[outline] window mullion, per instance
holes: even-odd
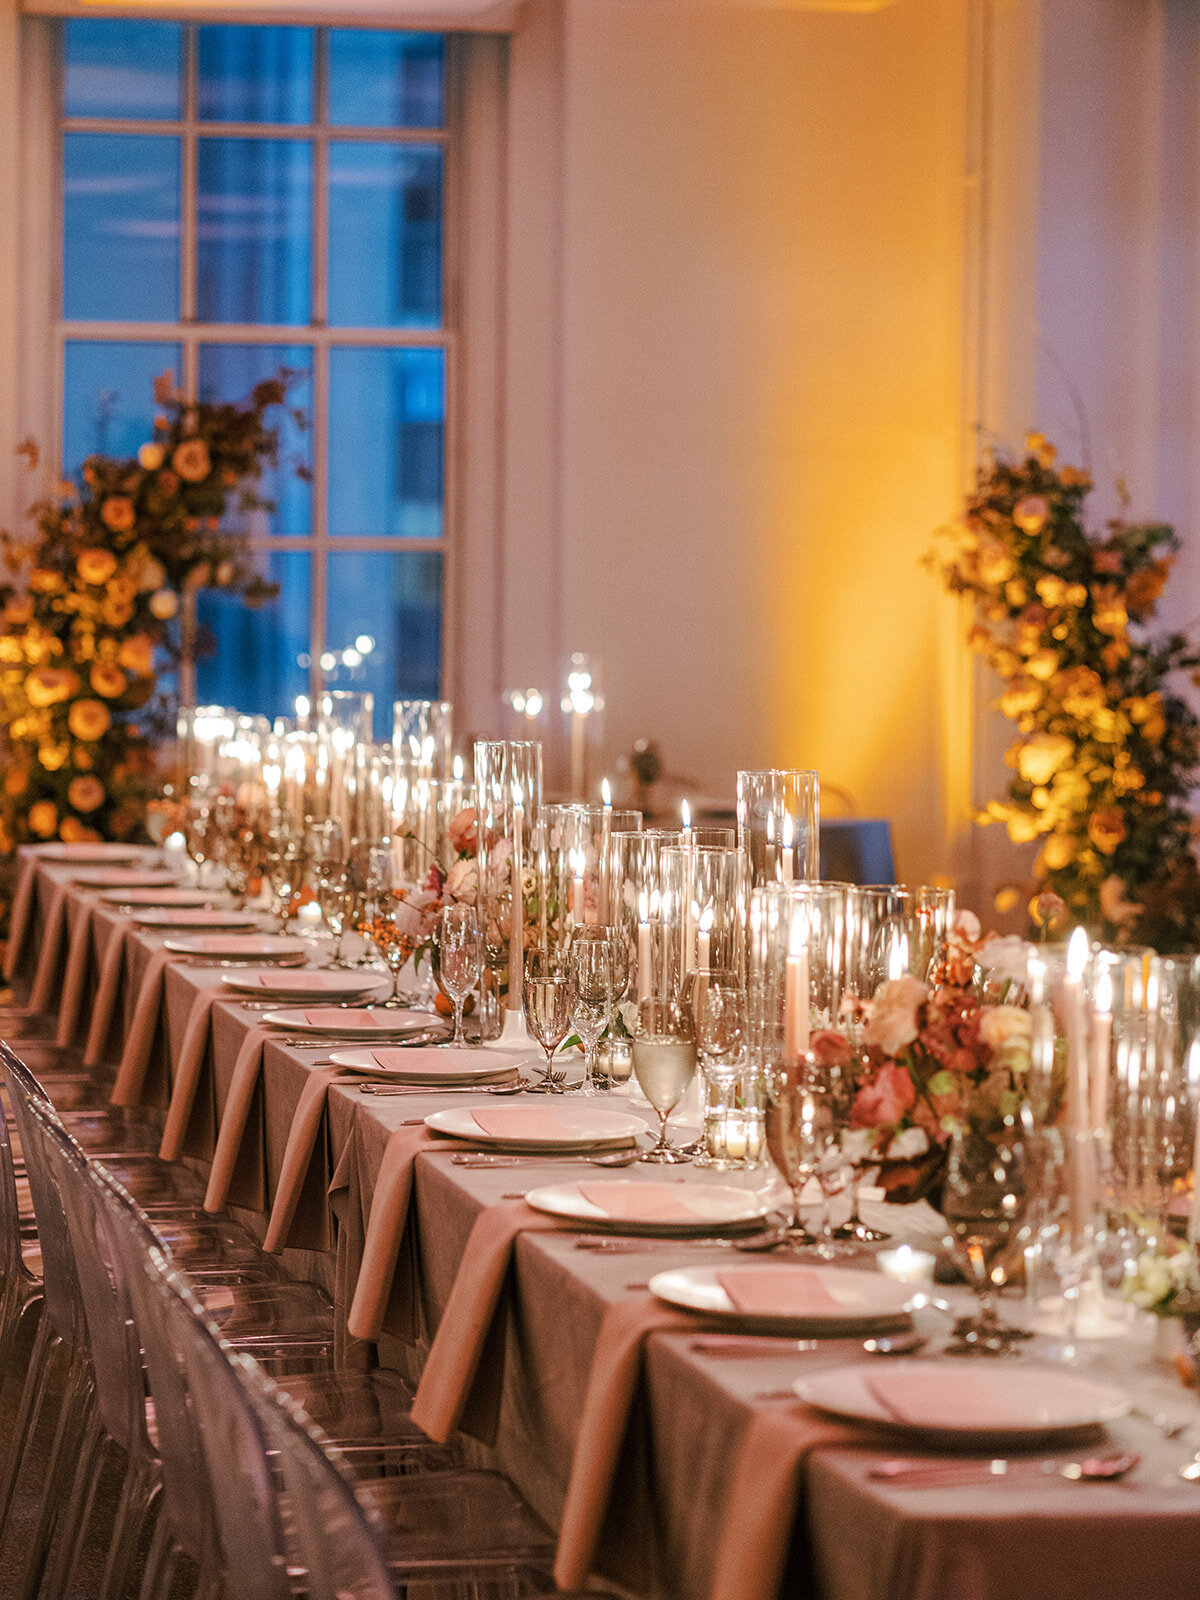
[[[194,323],[197,316],[197,247],[198,159],[196,132],[197,110],[197,30],[193,24],[185,28],[184,73],[184,124],[182,136],[182,226],[181,249],[181,320],[186,325]],[[193,371],[188,388],[188,393],[194,393],[195,374]]]

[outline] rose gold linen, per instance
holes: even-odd
[[[32,1012],[43,1012],[48,1008],[55,984],[60,975],[63,937],[66,929],[67,887],[65,883],[55,882],[52,887],[51,897],[29,1001]]]
[[[397,1129],[389,1138],[375,1182],[374,1191],[353,1298],[347,1320],[348,1332],[356,1339],[376,1340],[381,1333],[402,1239],[407,1224],[416,1156],[423,1151],[446,1148],[446,1144],[423,1126]]]
[[[83,1064],[88,1069],[98,1066],[110,1032],[126,955],[125,945],[127,935],[132,926],[131,918],[126,917],[115,921],[101,963],[98,984],[84,1049]]]
[[[224,1108],[203,1204],[206,1211],[215,1213],[222,1209],[227,1199],[245,1134],[255,1093],[260,1081],[265,1043],[272,1036],[267,1028],[250,1028],[243,1040],[234,1068]]]
[[[33,923],[37,860],[32,854],[22,855],[19,874],[10,915],[10,932],[4,960],[3,974],[6,981],[11,981],[17,969],[25,943]]]
[[[162,1009],[165,968],[170,957],[164,949],[153,951],[144,973],[110,1099],[115,1106],[135,1106],[141,1103],[150,1056]]]
[[[265,1251],[277,1253],[285,1248],[307,1176],[325,1113],[329,1086],[344,1070],[335,1066],[311,1070],[306,1081],[292,1119],[264,1244]]]
[[[66,1048],[71,1043],[78,1020],[88,966],[91,941],[94,902],[85,896],[77,907],[75,924],[70,933],[55,1041],[58,1048]]]
[[[224,995],[220,983],[214,983],[196,993],[193,1001],[174,1071],[170,1098],[164,1124],[159,1154],[163,1160],[178,1160],[182,1152],[185,1137],[197,1094],[208,1049],[213,1003]]]

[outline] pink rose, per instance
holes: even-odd
[[[458,856],[476,854],[478,840],[477,819],[477,810],[473,807],[467,807],[457,812],[448,825],[447,834],[451,847]]]
[[[445,893],[450,900],[460,903],[466,902],[470,903],[476,901],[478,890],[478,874],[475,860],[459,859],[451,868],[445,883]]]
[[[884,1055],[893,1056],[906,1045],[914,1041],[918,1033],[917,1013],[930,994],[924,983],[912,976],[904,977],[886,980],[878,989],[871,1004],[871,1013],[864,1034],[866,1044]]]
[[[849,1043],[844,1034],[831,1029],[825,1029],[814,1033],[809,1046],[822,1066],[843,1068],[849,1065],[852,1054]]]
[[[852,1110],[851,1122],[854,1127],[896,1126],[915,1103],[916,1093],[907,1071],[889,1061],[878,1070],[872,1082],[863,1086],[858,1092]]]

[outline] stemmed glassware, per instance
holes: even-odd
[[[196,885],[202,887],[205,866],[211,857],[216,838],[214,809],[216,799],[209,779],[192,779],[187,792],[184,809],[184,834],[188,856],[196,871]]]
[[[643,1093],[659,1117],[659,1137],[656,1146],[640,1155],[640,1160],[658,1163],[676,1163],[689,1161],[691,1156],[667,1144],[667,1119],[685,1093],[695,1074],[697,1057],[696,1032],[691,1008],[684,999],[653,997],[639,1002],[632,1044],[633,1069]]]
[[[278,933],[286,933],[288,924],[303,889],[305,861],[303,834],[281,815],[275,814],[267,834],[264,850],[264,864],[274,900],[274,913],[279,919]]]
[[[726,1126],[740,1075],[745,1063],[747,1020],[745,989],[732,973],[722,970],[698,969],[689,975],[688,992],[695,1021],[698,1061],[705,1081],[715,1094],[715,1104],[709,1112],[721,1128]],[[742,1165],[741,1161],[702,1152],[694,1158],[697,1165],[723,1168]]]
[[[568,988],[570,1020],[585,1048],[585,1072],[579,1092],[589,1097],[597,1093],[596,1068],[599,1038],[611,1020],[617,999],[614,965],[614,946],[609,929],[592,929],[575,930],[568,952]]]
[[[542,1080],[532,1088],[541,1092],[561,1092],[566,1070],[554,1071],[553,1055],[567,1036],[571,1026],[570,981],[566,966],[549,951],[527,952],[524,971],[523,1002],[527,1026],[547,1057]]]
[[[826,1071],[812,1052],[804,1052],[788,1068],[776,1067],[767,1071],[766,1138],[769,1156],[791,1191],[792,1213],[782,1241],[812,1247],[819,1241],[803,1221],[800,1208],[803,1191],[818,1171],[836,1137],[833,1099]]]
[[[443,907],[439,920],[439,972],[441,984],[454,1005],[454,1021],[453,1044],[464,1044],[463,1011],[465,1000],[479,982],[483,966],[483,950],[478,918],[475,908],[460,903]]]
[[[977,1314],[961,1320],[955,1328],[955,1342],[947,1347],[947,1353],[996,1355],[1006,1353],[1013,1340],[1028,1337],[1024,1331],[1002,1324],[995,1307],[994,1291],[1003,1286],[1016,1262],[1021,1259],[1029,1234],[1026,1219],[1030,1188],[1025,1146],[1020,1126],[1013,1122],[995,1130],[981,1131],[966,1125],[952,1134],[941,1210],[946,1226],[945,1241],[965,1279],[977,1296]]]

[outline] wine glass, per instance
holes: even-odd
[[[579,1091],[588,1097],[597,1093],[596,1066],[598,1040],[611,1019],[616,1002],[612,943],[606,929],[579,929],[573,936],[568,952],[568,989],[570,1020],[584,1045],[585,1053],[585,1072]]]
[[[281,818],[276,818],[269,830],[264,850],[264,864],[274,899],[274,913],[279,919],[278,933],[286,933],[288,922],[299,899],[303,886],[305,859],[303,836]]]
[[[439,980],[454,1004],[454,1030],[452,1042],[459,1045],[466,1042],[463,1027],[463,1008],[466,998],[480,980],[483,964],[483,946],[476,909],[467,905],[456,904],[443,907],[439,919]]]
[[[210,857],[215,840],[214,798],[207,779],[193,779],[187,793],[184,809],[184,832],[187,854],[196,871],[196,885],[202,886],[205,866]]]
[[[369,937],[392,977],[392,990],[384,1002],[384,1006],[397,1007],[405,1004],[399,992],[400,974],[415,950],[416,940],[412,930],[414,915],[403,894],[396,890],[386,889],[377,895],[372,916],[369,923]]]
[[[566,1070],[553,1071],[553,1055],[566,1037],[571,1026],[570,1005],[570,980],[566,968],[547,951],[526,952],[523,989],[523,1004],[527,1025],[547,1056],[542,1081],[533,1087],[539,1091],[561,1092]]]
[[[710,1112],[721,1129],[726,1128],[733,1098],[744,1062],[747,1021],[745,990],[732,972],[701,968],[689,975],[688,992],[695,1021],[698,1062],[705,1082],[714,1091],[715,1103]],[[743,1165],[742,1160],[702,1151],[695,1158],[696,1164],[724,1169]]]
[[[993,1294],[1007,1282],[1011,1268],[1021,1259],[1030,1232],[1026,1219],[1030,1195],[1026,1151],[1020,1128],[1014,1124],[985,1132],[968,1126],[957,1128],[951,1137],[942,1205],[946,1243],[977,1300],[977,1314],[961,1319],[955,1328],[955,1342],[947,1347],[947,1353],[997,1355],[1007,1354],[1013,1341],[1027,1337],[1026,1331],[1004,1325],[997,1314]]]
[[[352,964],[343,959],[342,951],[349,915],[352,908],[353,894],[346,864],[327,861],[318,867],[315,882],[317,902],[327,929],[336,941],[330,966],[335,969],[348,969]]]
[[[639,1003],[632,1044],[633,1069],[643,1093],[658,1115],[660,1124],[658,1143],[650,1150],[641,1154],[638,1159],[659,1163],[689,1162],[689,1155],[668,1145],[666,1134],[668,1117],[685,1093],[695,1074],[697,1055],[695,1025],[690,1006],[682,999],[650,998]]]
[[[766,1137],[769,1156],[791,1191],[792,1215],[783,1235],[783,1241],[805,1246],[819,1246],[820,1241],[804,1223],[800,1209],[802,1194],[811,1178],[818,1178],[836,1137],[833,1099],[826,1071],[812,1052],[804,1052],[790,1066],[769,1069],[767,1076]]]

